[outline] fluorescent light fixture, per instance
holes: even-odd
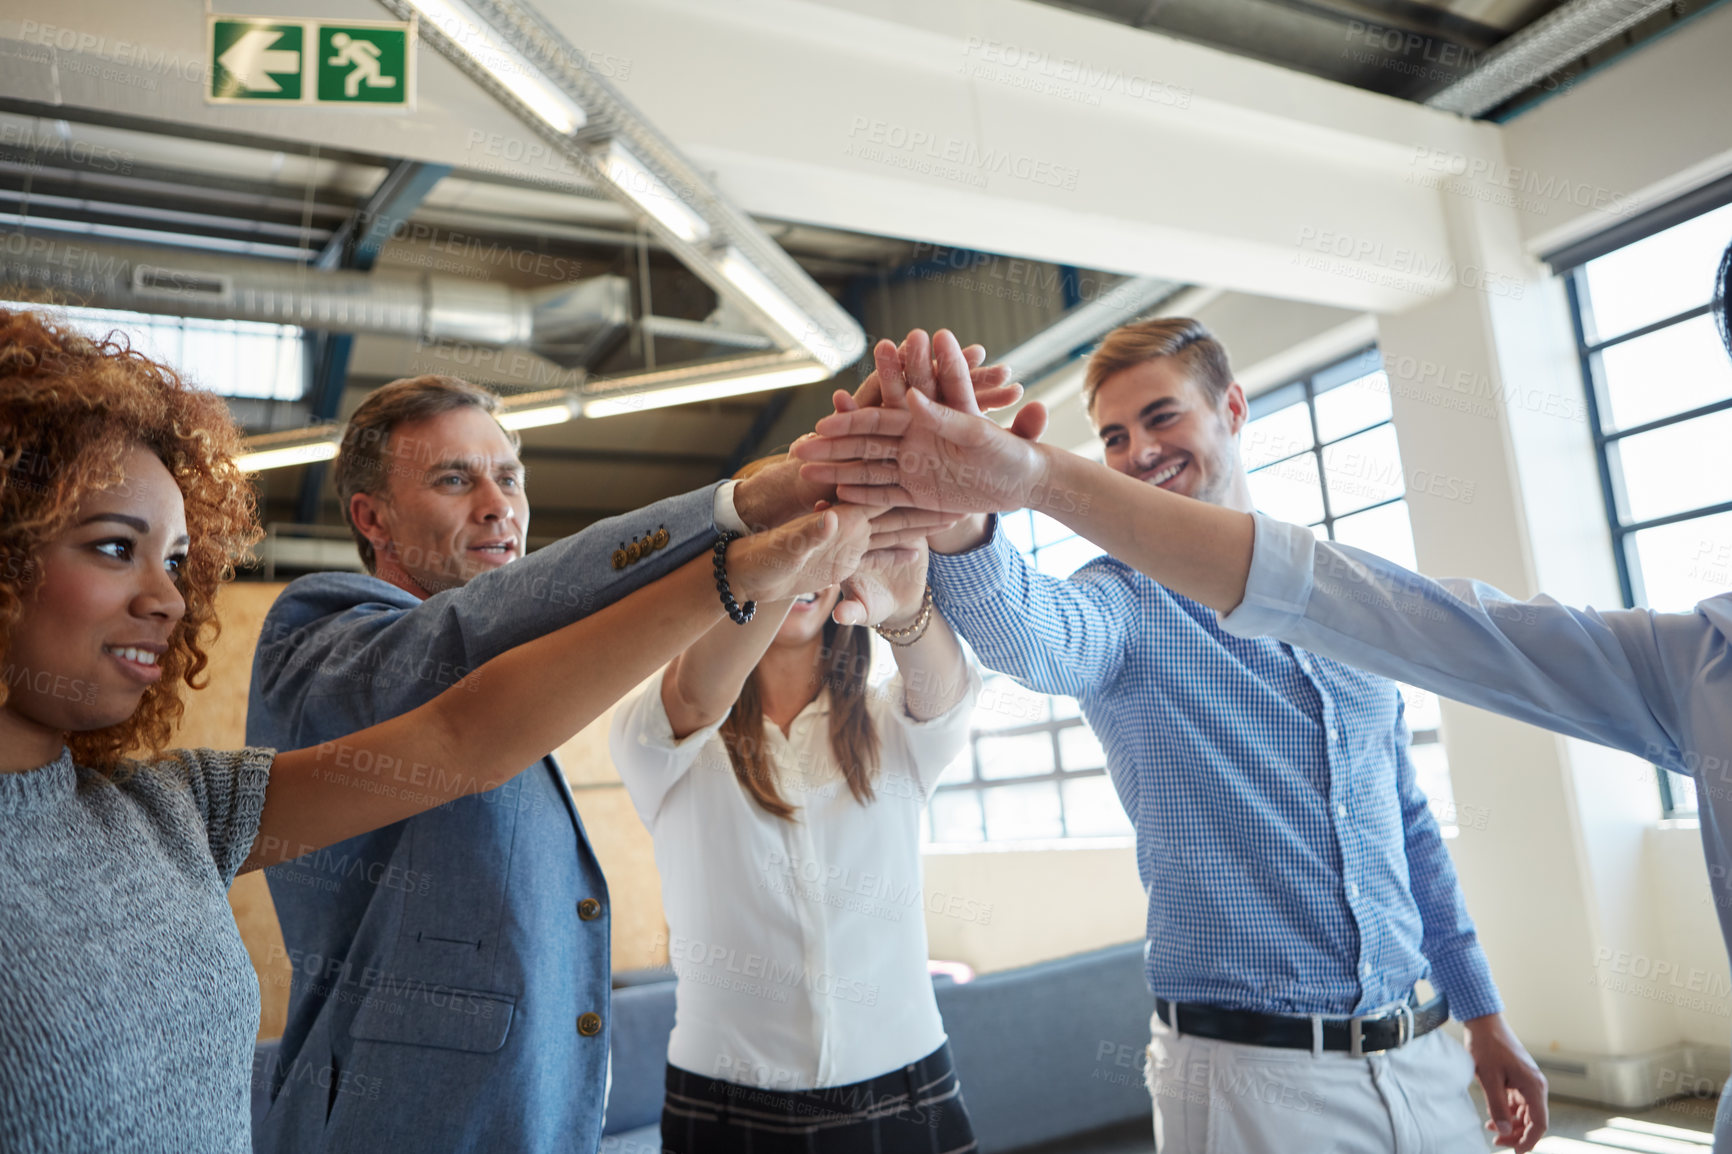
[[[278,448],[269,448],[241,454],[235,458],[236,465],[245,473],[252,473],[333,459],[338,454],[338,442],[334,440],[322,440]]]
[[[710,226],[702,216],[644,164],[641,159],[616,138],[593,153],[593,158],[611,183],[642,209],[688,243],[697,243],[709,238]]]
[[[737,249],[728,247],[718,262],[719,271],[758,307],[814,357],[835,372],[844,367],[840,353],[830,335],[819,328],[812,316],[796,304],[754,264]]]
[[[425,19],[436,25],[456,47],[558,133],[569,134],[588,122],[586,112],[513,46],[494,32],[492,28],[461,0],[406,0]]]
[[[798,364],[783,368],[700,381],[624,395],[586,398],[583,407],[584,415],[590,419],[626,414],[644,410],[715,399],[820,381],[834,375],[829,368],[820,364]]]
[[[555,403],[540,405],[513,410],[505,409],[498,413],[498,422],[504,429],[515,430],[553,425],[571,420],[574,415],[573,406],[568,400]]]

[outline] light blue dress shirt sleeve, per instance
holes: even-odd
[[[958,554],[931,554],[928,574],[938,609],[955,630],[974,648],[984,666],[1008,674],[1039,693],[1077,696],[1112,679],[1123,664],[1129,627],[1138,617],[1135,596],[1119,574],[1104,566],[1086,567],[1065,581],[1038,572],[1007,540],[992,517],[987,540],[973,550]]]
[[[1705,614],[1659,614],[1648,611],[1573,609],[1544,596],[1519,602],[1480,581],[1426,578],[1370,553],[1315,538],[1309,530],[1258,515],[1252,568],[1243,603],[1221,620],[1224,629],[1241,636],[1269,635],[1372,672],[1556,731],[1630,752],[1685,773],[1687,691],[1713,650],[1725,644]]]

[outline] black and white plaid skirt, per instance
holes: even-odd
[[[668,1065],[662,1124],[663,1154],[970,1154],[978,1149],[947,1044],[920,1061],[863,1082],[815,1090],[788,1092],[761,1089],[700,1075]]]

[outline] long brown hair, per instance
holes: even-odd
[[[839,625],[833,620],[825,620],[819,652],[822,679],[819,694],[829,694],[829,736],[832,753],[853,796],[863,806],[875,800],[873,781],[877,772],[880,741],[867,707],[867,688],[872,658],[870,630],[863,626]],[[781,819],[792,820],[797,809],[783,798],[774,768],[765,749],[763,708],[755,667],[745,680],[736,703],[719,730],[737,779],[760,807]],[[749,463],[735,475],[742,480],[787,456],[783,453]]]

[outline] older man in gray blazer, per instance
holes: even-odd
[[[277,1058],[263,1071],[272,1100],[254,1143],[265,1154],[323,1151],[594,1151],[600,1140],[609,1048],[609,904],[607,887],[562,774],[550,755],[495,792],[471,797],[267,871],[294,974],[286,1029]],[[325,573],[296,579],[280,596],[265,621],[254,664],[247,728],[248,743],[294,749],[333,739],[421,705],[496,654],[605,606],[711,548],[720,531],[772,525],[809,510],[818,492],[800,484],[795,465],[688,493],[604,522],[524,557],[528,509],[516,439],[497,424],[493,395],[450,377],[394,381],[369,397],[350,421],[336,465],[337,486],[369,574]],[[416,791],[422,767],[356,763],[345,770],[368,789]]]

